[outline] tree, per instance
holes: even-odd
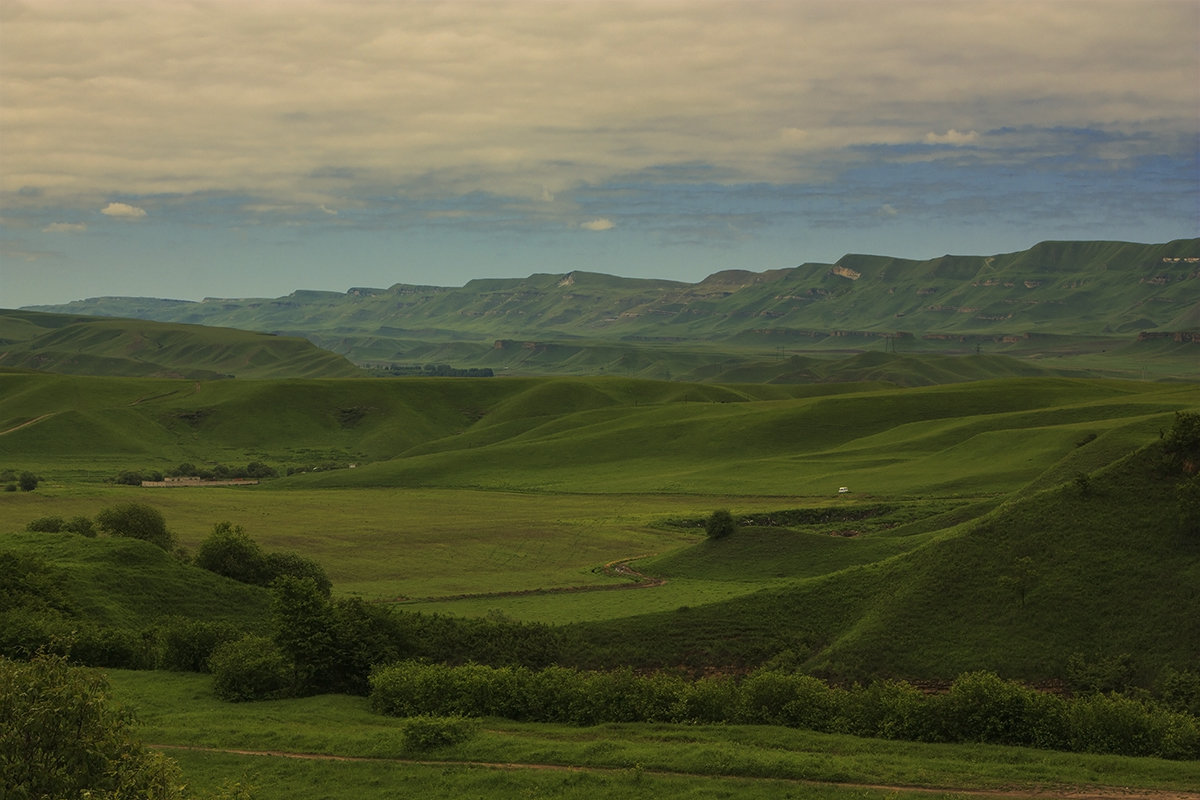
[[[271,610],[273,637],[283,655],[292,661],[295,689],[299,694],[320,691],[328,687],[337,659],[335,636],[335,620],[332,605],[313,579],[284,576],[273,581]]]
[[[273,576],[267,561],[267,557],[256,542],[248,536],[241,526],[226,521],[215,524],[211,535],[201,543],[194,558],[194,565],[237,581],[257,585],[266,585]]]
[[[266,554],[266,569],[269,576],[268,581],[286,576],[297,578],[308,578],[312,580],[323,594],[328,597],[331,593],[332,583],[324,569],[317,562],[294,553],[280,552]]]
[[[736,524],[731,514],[728,510],[721,509],[714,511],[706,521],[705,524],[706,533],[710,538],[717,539],[727,537],[736,531]]]
[[[169,552],[174,544],[174,536],[167,529],[164,517],[156,508],[144,504],[129,502],[106,508],[97,514],[95,521],[98,527],[108,535],[140,539],[151,543]]]
[[[21,490],[28,492],[35,490],[41,478],[33,473],[27,471],[21,473],[18,479],[18,484]]]
[[[69,666],[65,657],[40,653],[27,663],[0,658],[0,773],[0,797],[14,798],[137,797],[152,800],[173,800],[183,796],[179,772],[173,761],[139,743],[132,735],[132,716],[112,704],[105,679],[95,671]]]

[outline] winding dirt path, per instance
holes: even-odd
[[[721,775],[663,770],[643,770],[642,774],[672,777],[721,778],[750,782],[761,781],[774,783],[783,782],[804,786],[833,786],[919,796],[940,793],[952,793],[958,796],[988,798],[996,800],[1200,800],[1200,792],[1101,786],[1054,786],[1026,785],[1000,789],[975,789],[951,787],[928,787],[730,775]],[[549,764],[368,757],[180,745],[153,744],[147,746],[160,750],[180,750],[257,757],[268,757],[318,761],[388,763],[443,767],[456,766],[510,771],[531,770],[604,774],[628,773],[628,768],[619,767]]]
[[[10,428],[2,431],[0,431],[0,435],[5,435],[11,433],[38,423],[57,414],[59,412],[51,412],[34,418]]]
[[[609,562],[599,569],[609,576],[628,579],[630,582],[618,584],[594,584],[544,588],[419,597],[402,597],[378,601],[385,603],[434,602],[458,600],[575,593],[653,588],[667,584],[667,578],[649,576],[631,567],[629,563],[655,554],[646,554]]]

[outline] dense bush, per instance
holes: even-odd
[[[886,738],[952,742],[979,742],[1141,756],[1148,755],[1180,759],[1200,757],[1200,733],[1196,718],[1152,703],[1117,695],[1096,695],[1072,701],[1029,689],[986,672],[964,674],[942,695],[925,695],[907,684],[888,682],[842,689],[807,676],[761,670],[738,683],[724,677],[688,681],[674,675],[638,675],[630,671],[590,672],[557,667],[537,671],[519,667],[452,666],[404,661],[372,671],[370,703],[375,712],[397,716],[496,716],[519,720],[589,725],[611,722],[729,722],[779,725]]]
[[[96,536],[93,522],[89,518],[82,516],[77,516],[69,520],[55,516],[32,519],[26,526],[26,530],[32,532],[68,532],[90,537]]]
[[[174,544],[174,535],[168,532],[163,514],[151,505],[129,502],[103,509],[95,518],[96,525],[106,534],[145,540],[169,552]]]
[[[200,545],[193,560],[195,565],[220,575],[248,584],[267,586],[280,577],[311,578],[327,597],[332,590],[332,582],[322,567],[314,561],[293,553],[265,553],[241,526],[226,521],[215,524],[212,533]]]
[[[412,752],[423,752],[467,741],[477,733],[478,724],[473,720],[462,717],[440,717],[421,715],[406,720],[402,727],[402,741],[405,749]]]
[[[716,539],[724,538],[732,534],[736,531],[736,524],[730,512],[724,508],[713,512],[706,520],[705,525],[706,534],[711,538]]]
[[[223,643],[217,646],[210,657],[208,666],[213,675],[213,686],[215,694],[221,699],[233,702],[272,699],[287,695],[293,684],[292,668],[283,654],[271,639],[258,636],[246,636],[240,639]]]
[[[65,658],[41,653],[28,662],[14,662],[0,657],[0,748],[0,798],[136,797],[151,800],[166,800],[182,796],[178,769],[169,759],[137,742],[131,732],[131,717],[111,702],[104,678],[91,671],[69,666]]]
[[[26,524],[26,531],[33,532],[46,532],[55,533],[60,532],[64,529],[66,522],[62,517],[52,516],[33,519]]]
[[[176,671],[208,672],[211,654],[222,644],[239,638],[240,633],[235,626],[229,623],[198,620],[181,617],[173,617],[160,625],[157,631],[159,645],[158,668]]]

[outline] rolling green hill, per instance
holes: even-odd
[[[208,381],[0,373],[0,467],[40,473],[45,485],[32,493],[0,493],[8,535],[37,515],[91,513],[106,498],[135,496],[188,519],[187,543],[220,518],[253,523],[266,546],[291,548],[322,561],[335,581],[370,599],[392,598],[419,584],[423,610],[567,622],[577,636],[579,663],[740,668],[780,659],[835,677],[943,678],[981,667],[1028,679],[1060,677],[1071,654],[1105,660],[1128,654],[1143,678],[1163,664],[1187,666],[1200,640],[1200,547],[1177,529],[1176,485],[1183,476],[1162,471],[1157,441],[1179,410],[1200,410],[1198,385],[1053,378],[1014,378],[902,389],[871,384],[687,384],[614,378]],[[289,477],[235,490],[104,487],[119,470],[263,460]],[[90,567],[66,585],[78,604],[122,620],[146,613],[145,600],[129,599],[107,610],[99,601],[123,572],[103,579]],[[596,571],[605,561],[657,553],[633,564],[668,583],[634,592],[566,592],[621,580]],[[750,523],[725,541],[705,541],[695,525],[679,527],[680,508],[695,516],[724,504]],[[146,571],[145,597],[155,597],[181,579],[164,560]],[[50,562],[80,563],[84,554],[46,551]],[[481,576],[520,566],[514,577]],[[819,510],[816,523],[795,509]]]
[[[354,377],[363,374],[343,357],[321,350],[305,339],[208,326],[124,319],[0,310],[0,368],[32,370],[79,375],[108,375],[181,378],[200,380],[223,378]]]
[[[205,299],[202,303],[107,296],[36,309],[61,313],[110,315],[243,328],[304,337],[359,364],[383,366],[443,363],[523,374],[610,374],[674,380],[809,380],[804,372],[768,366],[795,354],[893,349],[905,352],[990,352],[1028,358],[1071,358],[1068,367],[1141,377],[1149,360],[1155,376],[1196,377],[1194,345],[1200,335],[1200,238],[1157,244],[1110,242],[1043,242],[1025,251],[987,256],[947,256],[923,261],[850,254],[831,264],[809,264],[757,273],[739,270],[719,272],[696,284],[624,278],[581,272],[471,281],[459,288],[397,284],[387,289],[353,288],[345,293],[301,291],[276,299]]]

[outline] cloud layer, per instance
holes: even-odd
[[[109,197],[236,197],[249,216],[325,216],[404,201],[422,203],[433,214],[446,199],[477,195],[503,199],[506,215],[563,214],[584,228],[597,217],[577,207],[571,191],[618,182],[821,184],[865,163],[946,160],[988,163],[1068,155],[1112,164],[1193,149],[1198,101],[1194,48],[1199,11],[1193,2],[1028,1],[882,2],[808,0],[580,2],[513,0],[482,2],[261,0],[182,3],[5,0],[2,33],[5,156],[0,195],[6,205],[95,208]],[[103,214],[130,217],[141,208],[113,202]],[[1089,139],[1070,134],[1081,129],[1106,135]]]

